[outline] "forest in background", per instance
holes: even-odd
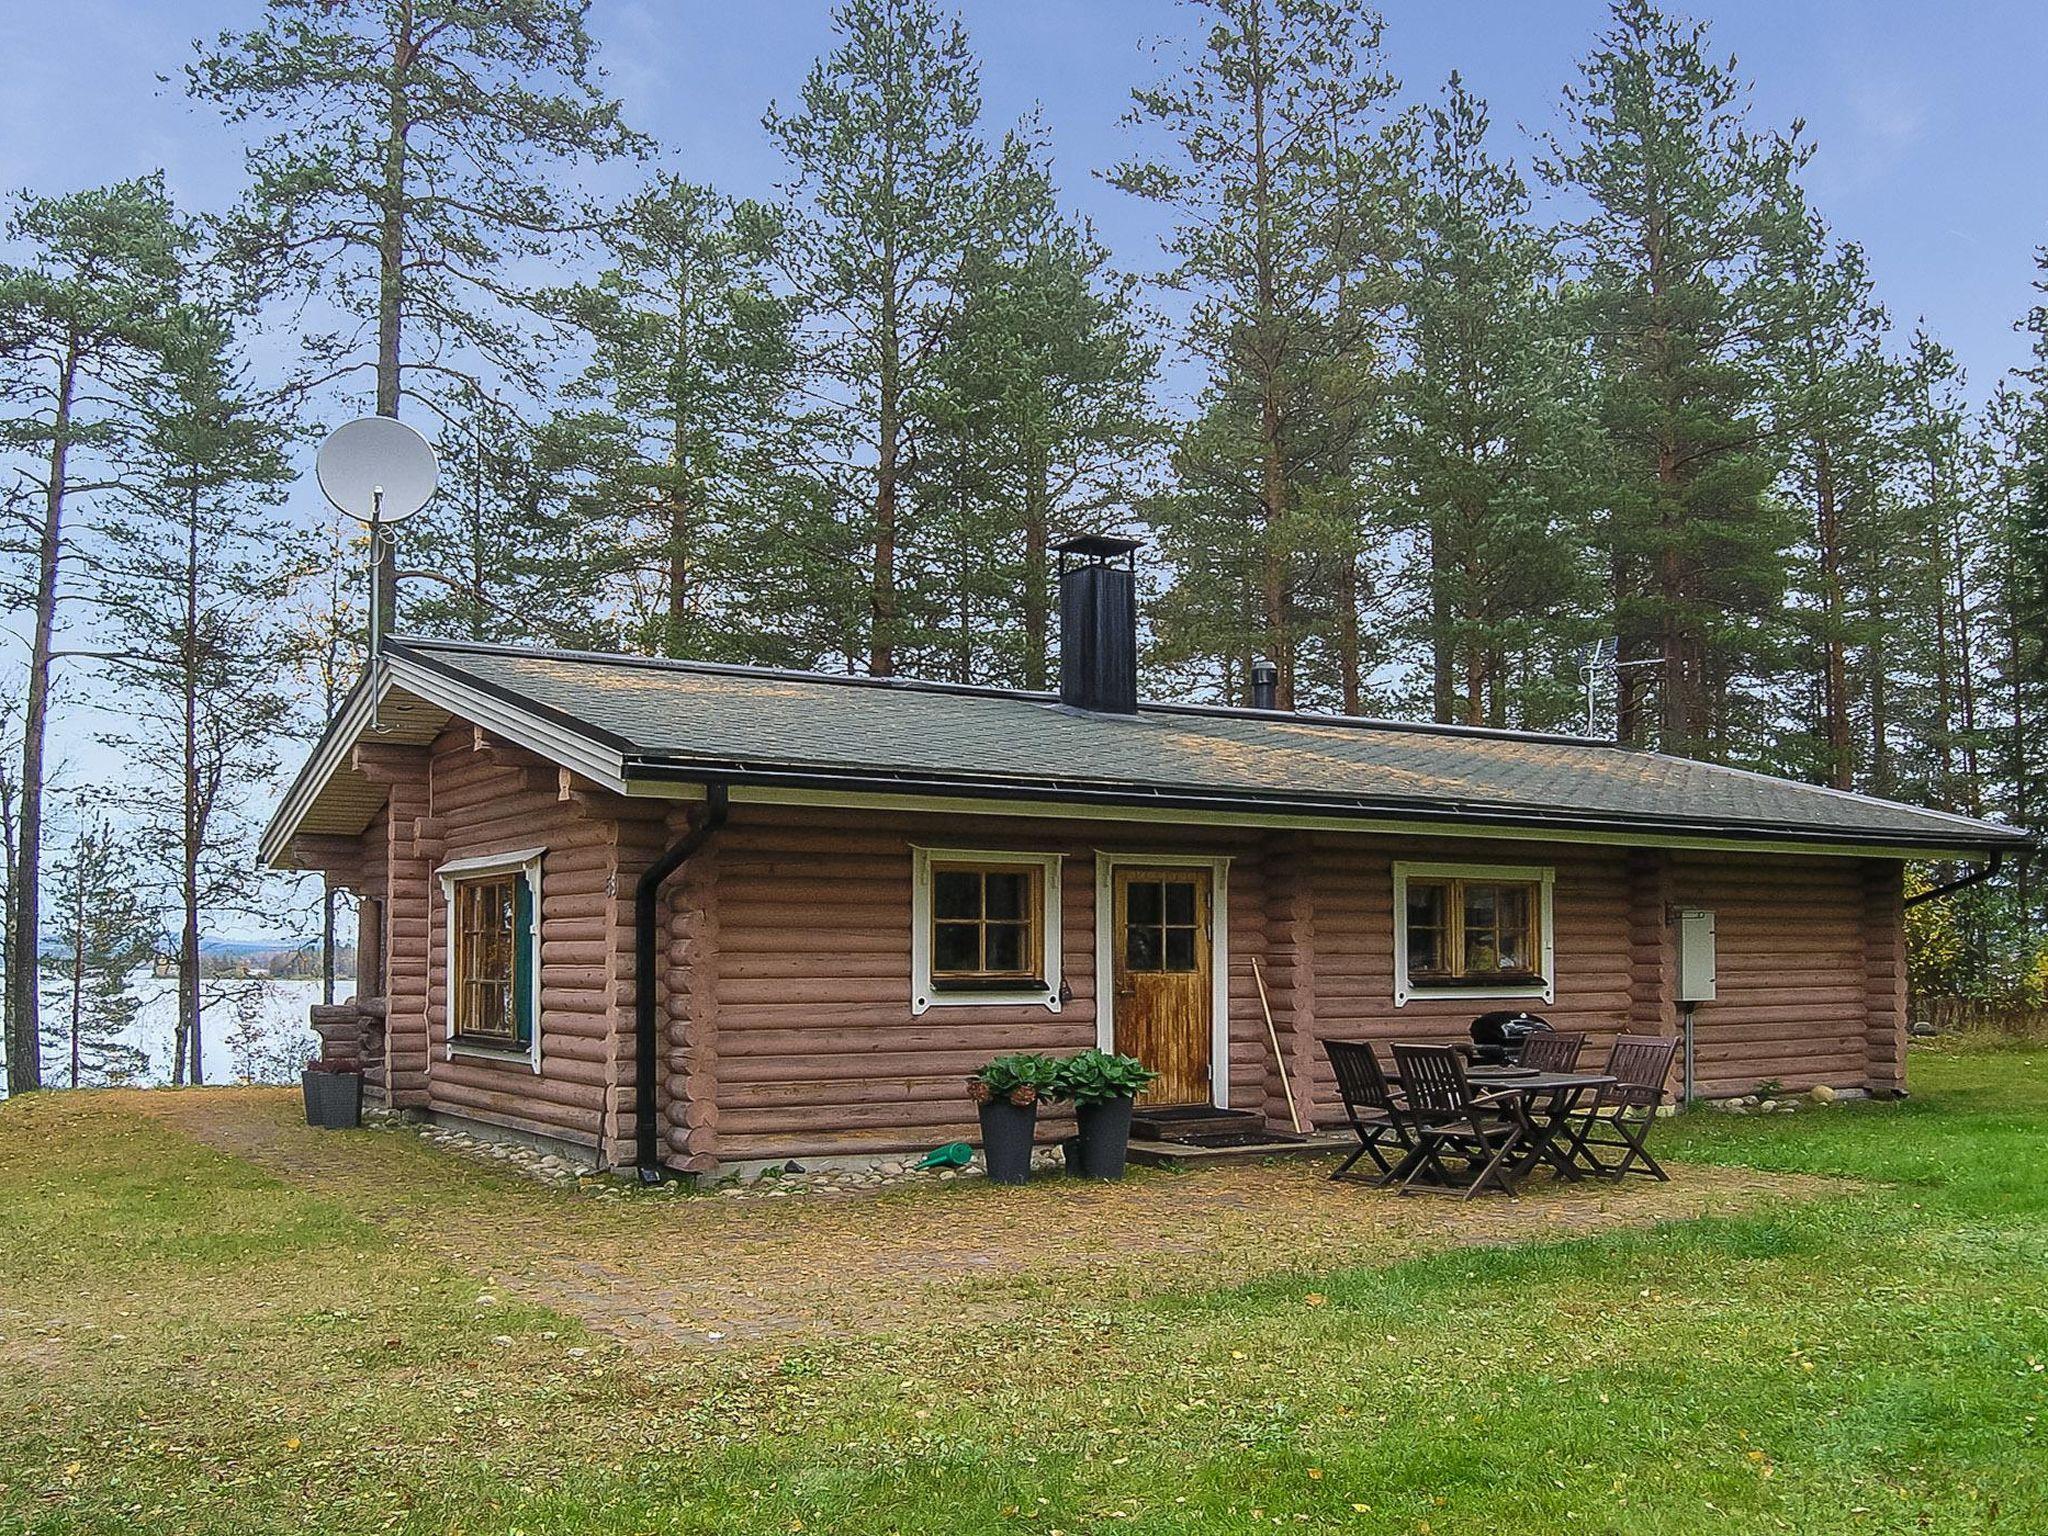
[[[1758,122],[1742,75],[1700,22],[1643,0],[1617,0],[1541,136],[1502,129],[1465,85],[1393,79],[1377,12],[1356,0],[1191,0],[1173,12],[1180,63],[1132,85],[1129,158],[1095,172],[1170,217],[1166,250],[1121,267],[1056,185],[1044,122],[989,123],[965,24],[933,0],[843,0],[802,91],[761,118],[787,172],[773,199],[734,198],[635,129],[607,88],[578,0],[271,0],[164,71],[247,149],[245,196],[225,212],[178,208],[161,175],[14,198],[0,261],[0,486],[6,596],[21,641],[0,691],[8,1087],[38,1086],[43,990],[61,991],[90,1063],[123,1029],[124,978],[153,956],[179,979],[176,1077],[201,1080],[202,938],[279,898],[254,865],[253,835],[288,765],[353,680],[362,652],[365,553],[349,526],[288,521],[283,492],[321,431],[364,409],[412,420],[439,444],[443,491],[398,540],[399,628],[492,640],[1042,688],[1057,650],[1049,543],[1076,530],[1145,536],[1147,692],[1242,703],[1253,657],[1277,662],[1282,707],[1614,734],[1628,742],[2042,829],[2048,817],[2048,308],[2017,315],[2035,358],[1975,405],[1950,351],[1885,311],[1860,246],[1807,197],[1804,125]],[[2040,881],[2024,858],[1988,883],[1914,911],[1914,986],[1923,993],[2038,1005],[2048,972]],[[84,784],[51,769],[52,711],[83,710],[122,770]],[[578,191],[604,161],[641,166],[642,190],[614,205]],[[307,908],[332,945],[334,901]]]

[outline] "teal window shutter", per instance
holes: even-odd
[[[536,981],[534,974],[534,925],[535,921],[533,881],[529,872],[521,871],[514,881],[513,950],[512,997],[516,1037],[521,1047],[531,1047],[537,1022]]]

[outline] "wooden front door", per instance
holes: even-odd
[[[1119,866],[1114,872],[1113,939],[1114,1032],[1116,1048],[1161,1074],[1139,1102],[1158,1105],[1211,1104],[1212,951],[1211,932],[1211,872],[1205,869],[1153,869]]]

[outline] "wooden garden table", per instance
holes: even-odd
[[[1474,1089],[1498,1101],[1504,1096],[1513,1095],[1526,1132],[1526,1166],[1532,1167],[1539,1161],[1548,1163],[1561,1177],[1575,1182],[1586,1175],[1570,1154],[1568,1147],[1560,1146],[1573,1115],[1588,1096],[1617,1082],[1611,1074],[1572,1072],[1536,1072],[1510,1067],[1473,1066],[1467,1069],[1467,1079]]]

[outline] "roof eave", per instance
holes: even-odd
[[[1427,801],[1377,799],[1369,797],[1261,794],[1067,780],[1026,780],[903,773],[874,774],[724,760],[639,756],[623,761],[628,787],[715,780],[728,784],[891,795],[1010,801],[1041,805],[1084,804],[1297,818],[1316,817],[1425,826],[1461,822],[1520,829],[1637,834],[1725,842],[1755,842],[1922,857],[1977,854],[2029,845],[2025,833],[1988,823],[1972,824],[1982,837],[1958,838],[1943,831],[1872,830],[1675,817],[1647,817],[1450,798]]]

